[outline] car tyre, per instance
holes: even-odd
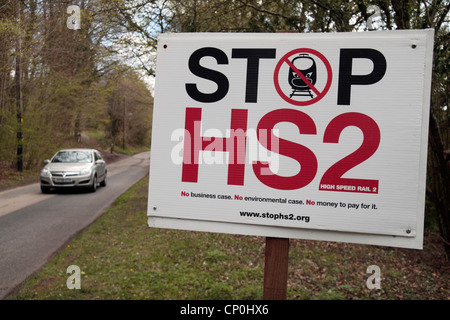
[[[97,188],[97,184],[98,184],[97,180],[97,176],[95,175],[94,174],[93,182],[91,188],[91,192],[96,192]]]
[[[107,177],[106,171],[104,177],[104,178],[102,182],[100,184],[101,187],[105,187],[107,183],[106,181]]]
[[[50,187],[47,187],[41,186],[41,192],[45,194],[51,193],[50,192]]]

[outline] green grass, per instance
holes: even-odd
[[[39,272],[24,283],[20,291],[8,299],[19,299],[112,300],[117,299],[130,300],[148,299],[153,300],[262,299],[265,237],[257,237],[149,228],[147,224],[147,206],[148,176],[121,196],[101,217],[64,247],[60,253]],[[288,292],[288,299],[448,299],[450,278],[448,264],[434,237],[426,237],[424,251],[340,243],[299,240],[290,239]],[[65,271],[69,265],[78,265],[81,271],[81,290],[69,290],[65,284],[69,276]],[[366,286],[366,281],[369,276],[366,272],[368,265],[378,265],[381,270],[381,290],[369,290]]]

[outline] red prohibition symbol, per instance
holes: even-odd
[[[283,98],[288,103],[299,106],[307,106],[316,103],[324,97],[330,88],[332,80],[332,70],[329,62],[323,54],[315,50],[307,48],[299,48],[289,52],[283,56],[275,67],[274,76],[274,83],[276,90],[282,99]],[[304,74],[306,70],[299,70],[289,58],[297,54],[306,57],[314,61],[312,58],[309,58],[308,54],[315,56],[324,64],[327,72],[327,78],[325,86],[321,91],[315,86],[315,81],[316,75],[311,72]],[[299,94],[292,93],[289,97],[281,88],[279,82],[280,74],[279,76],[280,70],[285,62],[289,67],[294,76],[294,80],[289,78],[290,85],[294,88],[294,91],[304,92]],[[310,99],[304,101],[292,99],[294,95],[310,96]],[[295,89],[296,84],[301,84],[296,87],[299,89]],[[286,79],[283,74],[281,79]],[[316,95],[314,98],[313,93]]]

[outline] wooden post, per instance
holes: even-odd
[[[266,237],[265,259],[264,280],[264,285],[263,300],[285,300],[287,296],[288,263],[289,249],[289,238],[278,238]]]

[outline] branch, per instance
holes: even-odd
[[[260,8],[262,7],[257,7],[256,5],[250,4],[247,2],[240,0],[238,1],[243,4],[243,5],[251,8],[257,11],[271,15],[281,17],[287,19],[291,18],[289,17],[279,13],[270,11],[265,9]]]
[[[439,29],[440,31],[440,28],[450,10],[450,1],[445,8],[440,18],[436,24],[435,31],[436,34]]]

